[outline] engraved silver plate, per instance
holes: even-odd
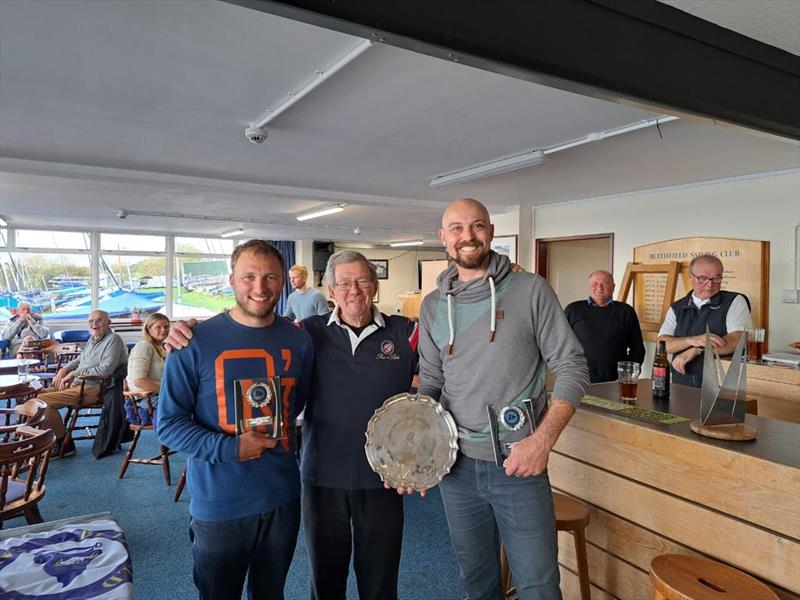
[[[370,466],[381,478],[393,488],[404,487],[422,491],[437,485],[450,470],[456,459],[458,448],[458,437],[456,425],[451,415],[437,402],[428,396],[404,393],[388,398],[381,407],[377,409],[367,425],[365,451]]]

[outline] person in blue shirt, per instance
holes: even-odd
[[[364,452],[365,433],[369,419],[387,398],[409,391],[417,362],[418,325],[405,317],[380,313],[373,301],[379,287],[375,267],[359,252],[344,250],[331,255],[324,275],[336,306],[329,315],[308,317],[299,326],[310,334],[315,350],[309,400],[304,416],[302,459],[302,500],[304,529],[311,567],[311,600],[345,600],[351,556],[360,600],[396,600],[404,518],[403,497],[384,487],[378,475],[370,468]],[[193,337],[191,320],[188,324],[178,321],[167,340],[171,347],[181,348]]]
[[[307,283],[308,277],[308,269],[304,265],[296,264],[289,271],[289,280],[294,291],[288,296],[284,316],[293,321],[297,322],[314,315],[324,315],[330,312],[325,296],[316,289],[308,287]]]
[[[201,600],[240,600],[246,578],[248,598],[262,600],[282,599],[285,580],[294,553],[300,521],[300,478],[291,431],[286,439],[277,440],[253,429],[236,436],[235,381],[279,376],[287,422],[291,425],[305,404],[314,353],[308,334],[274,313],[283,286],[285,267],[283,256],[266,241],[252,240],[235,248],[231,260],[230,284],[237,304],[228,312],[215,316],[194,328],[194,339],[187,349],[168,356],[162,380],[158,416],[158,437],[163,444],[187,455],[187,481],[191,496],[190,536],[194,561],[193,576]]]

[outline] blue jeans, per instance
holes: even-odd
[[[293,558],[300,522],[300,500],[296,499],[270,512],[231,520],[216,522],[199,521],[193,518],[190,524],[190,536],[194,561],[193,578],[201,600],[240,600],[246,576],[249,600],[284,600],[283,590],[287,574]]]
[[[514,584],[521,600],[560,599],[560,579],[557,562],[557,536],[551,490],[547,473],[528,478],[507,477],[503,469],[490,462],[471,459],[460,454],[453,468],[441,483],[440,488],[453,546],[468,600],[501,600],[503,596],[501,589],[499,554],[499,539],[504,544]]]

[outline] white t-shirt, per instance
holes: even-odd
[[[726,328],[728,333],[739,331],[752,327],[752,318],[745,298],[741,295],[737,295],[732,302],[728,310],[726,317]],[[667,312],[663,323],[658,333],[659,336],[664,335],[674,336],[677,324],[676,316],[671,306]],[[711,299],[699,299],[692,293],[692,301],[698,309],[709,302]]]

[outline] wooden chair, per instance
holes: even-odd
[[[3,417],[4,425],[0,425],[0,441],[4,443],[9,442],[18,427],[24,425],[30,428],[37,429],[43,422],[45,417],[44,412],[47,406],[46,402],[32,398],[21,404],[17,404],[14,408],[0,408],[0,413]]]
[[[753,577],[730,566],[711,560],[693,556],[674,554],[657,555],[650,563],[650,578],[654,588],[653,600],[722,600],[738,598],[750,600],[778,600],[778,596],[768,587]]]
[[[576,499],[553,491],[553,500],[557,531],[568,531],[573,534],[580,586],[581,600],[590,600],[590,587],[585,530],[591,520],[588,506]],[[511,582],[512,577],[505,550],[501,543],[500,553],[501,577],[504,598],[510,598],[516,596],[516,591]]]
[[[0,443],[0,527],[8,519],[24,515],[28,524],[41,523],[43,520],[38,508],[38,503],[44,496],[46,490],[44,484],[51,448],[55,442],[55,434],[49,430],[37,430],[24,426],[17,427],[14,439],[6,443]]]
[[[6,401],[6,409],[13,409],[12,402],[14,406],[22,404],[26,402],[40,391],[25,383],[22,383],[19,387],[15,387],[7,392],[0,392],[0,401]],[[10,424],[6,417],[0,421],[0,425],[6,425]]]
[[[181,495],[186,483],[187,471],[186,465],[184,468],[181,474],[179,481],[177,485],[176,490],[174,497],[174,502],[179,502]]]
[[[129,416],[134,414],[134,419],[129,421],[129,428],[135,433],[120,469],[119,478],[122,479],[131,463],[136,464],[154,465],[162,467],[165,480],[168,486],[171,485],[171,478],[169,460],[169,456],[175,453],[161,443],[159,455],[148,459],[132,458],[142,431],[150,431],[154,429],[155,410],[151,395],[124,390],[123,393],[125,400],[126,407],[131,407],[131,411],[126,410]],[[139,416],[138,402],[142,400],[146,401],[146,410],[149,417],[149,424],[144,424]]]
[[[97,376],[77,376],[81,382],[80,389],[80,406],[74,407],[68,407],[64,419],[66,433],[60,448],[59,458],[62,458],[65,451],[76,440],[94,439],[98,425],[100,413],[103,407],[103,389],[106,383],[110,381],[111,377]],[[100,388],[100,392],[94,401],[85,403],[84,398],[87,383],[96,383]],[[74,432],[79,429],[78,420],[91,419],[90,423],[82,422],[79,428],[86,431],[86,435],[79,435]]]

